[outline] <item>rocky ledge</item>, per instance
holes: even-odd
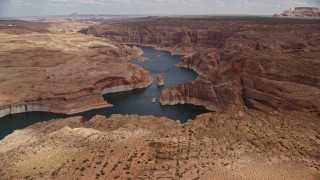
[[[71,34],[55,33],[45,30],[39,30],[14,25],[0,27],[0,45],[2,48],[0,52],[0,117],[10,114],[22,112],[35,111],[45,111],[71,114],[95,108],[112,106],[102,98],[102,94],[106,93],[130,90],[136,88],[143,88],[149,86],[152,82],[151,76],[149,72],[136,65],[126,62],[128,58],[137,57],[141,54],[141,49],[124,45],[116,44],[110,41],[75,33]]]
[[[320,175],[319,153],[320,137],[320,126],[318,117],[303,112],[278,112],[274,114],[267,114],[251,110],[244,111],[230,110],[223,112],[202,114],[193,121],[189,121],[185,124],[165,118],[158,118],[151,116],[125,115],[113,115],[108,118],[101,116],[96,116],[86,123],[81,116],[38,123],[21,130],[17,130],[0,141],[0,179],[102,179],[112,179],[116,178],[129,179],[143,179],[149,177],[153,179],[274,179],[318,179]]]

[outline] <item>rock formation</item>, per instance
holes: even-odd
[[[118,177],[124,179],[141,179],[149,177],[153,179],[243,179],[318,179],[320,175],[319,152],[319,132],[320,126],[318,117],[313,116],[309,113],[295,112],[278,112],[274,114],[267,114],[251,110],[245,111],[229,110],[224,112],[203,114],[197,117],[195,121],[189,121],[185,124],[165,118],[158,118],[151,116],[123,115],[113,115],[108,118],[101,116],[95,116],[89,121],[85,122],[82,117],[74,117],[66,119],[59,119],[38,123],[21,130],[17,130],[13,133],[0,141],[0,179],[113,179]]]
[[[164,84],[164,79],[162,75],[161,74],[157,74],[157,85],[159,86],[163,86]]]
[[[274,16],[279,17],[301,17],[316,18],[320,18],[320,9],[316,7],[296,7],[293,11],[290,7],[290,9],[285,11],[278,15],[279,14],[275,14]]]
[[[0,43],[1,47],[0,58],[0,117],[10,114],[22,112],[35,111],[46,111],[64,113],[70,114],[95,108],[101,107],[112,106],[104,100],[101,95],[105,93],[130,90],[136,88],[142,88],[151,84],[152,80],[149,72],[136,65],[131,64],[126,62],[127,58],[136,57],[141,53],[138,48],[134,48],[124,45],[115,44],[110,41],[78,34],[53,33],[45,30],[38,30],[22,27],[11,22],[15,26],[9,26],[1,27],[0,32]]]
[[[218,65],[220,62],[220,56],[219,52],[215,49],[210,48],[208,49],[204,49],[199,51],[191,56],[187,57],[189,56],[182,57],[180,62],[177,66],[191,69],[195,71],[199,74],[203,74],[202,73],[214,70]]]

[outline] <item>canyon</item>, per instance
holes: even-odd
[[[252,108],[267,112],[272,112],[278,110],[296,110],[320,114],[320,91],[319,87],[320,77],[320,41],[319,20],[313,19],[284,19],[257,17],[206,17],[196,16],[194,17],[157,17],[139,21],[122,22],[94,25],[80,31],[80,32],[110,39],[117,42],[133,44],[148,45],[158,49],[163,49],[175,54],[181,54],[185,56],[177,66],[194,69],[199,75],[197,80],[162,90],[160,102],[164,105],[182,104],[187,103],[202,105],[211,110],[218,111],[230,108]]]

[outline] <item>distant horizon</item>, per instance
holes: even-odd
[[[125,16],[131,16],[144,17],[148,17],[148,16],[153,17],[160,16],[158,17],[167,16],[250,16],[267,17],[271,17],[275,14],[258,15],[254,14],[83,14],[79,13],[78,16]],[[10,16],[4,17],[6,16],[2,17],[0,15],[0,19],[4,19],[9,18],[7,19],[18,18],[23,18],[42,17],[59,17],[72,16],[73,13],[69,13],[71,14],[53,15],[39,15],[21,16],[16,16],[8,17]]]
[[[292,10],[296,7],[320,7],[320,0],[288,0],[284,1],[270,0],[261,0],[257,2],[254,0],[0,0],[0,17],[5,18],[55,16],[66,16],[76,12],[82,15],[110,15],[119,16],[123,15],[142,16],[156,16],[179,15],[242,15],[265,16],[271,16],[276,13],[280,13],[291,8]]]

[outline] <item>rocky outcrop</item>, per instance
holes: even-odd
[[[285,11],[278,15],[279,14],[275,14],[274,16],[279,17],[303,17],[316,18],[320,18],[320,9],[316,7],[296,7],[293,11],[290,7],[290,9]]]
[[[21,130],[17,130],[0,141],[0,179],[98,179],[112,179],[116,178],[129,179],[136,179],[149,176],[156,179],[194,179],[198,178],[203,179],[264,179],[267,174],[275,179],[317,179],[320,175],[318,138],[320,126],[318,117],[313,116],[309,113],[295,112],[276,112],[268,114],[252,110],[243,111],[233,110],[228,110],[223,112],[209,113],[200,115],[193,121],[189,121],[185,124],[165,118],[157,118],[153,116],[123,115],[112,115],[107,118],[103,116],[96,116],[87,122],[81,117],[75,117],[64,119],[57,119],[38,123]]]
[[[166,105],[183,104],[187,103],[191,104],[202,105],[208,105],[212,103],[213,102],[217,101],[217,96],[214,90],[212,83],[211,83],[207,81],[202,81],[198,80],[200,81],[194,81],[182,84],[181,84],[177,87],[161,90],[160,98],[161,97],[160,101],[162,105]]]
[[[152,82],[150,73],[137,65],[134,65],[126,62],[128,58],[137,57],[141,54],[141,49],[139,48],[115,44],[110,41],[78,34],[73,34],[53,33],[45,31],[34,31],[30,33],[31,29],[18,28],[13,26],[7,26],[0,30],[0,44],[5,45],[0,53],[0,87],[0,117],[10,114],[33,111],[44,111],[71,114],[95,108],[112,106],[102,98],[102,94],[121,91],[125,91],[137,88],[143,88],[149,86]],[[20,33],[6,33],[12,28]]]
[[[159,86],[163,86],[164,84],[164,79],[162,75],[161,74],[157,74],[157,85]]]
[[[196,80],[191,82],[181,84],[176,87],[162,89],[160,93],[160,101],[162,105],[187,104],[192,104],[204,106],[209,110],[218,111],[225,109],[232,108],[240,108],[240,109],[244,107],[244,103],[242,99],[242,90],[238,79],[226,81],[218,82],[213,82],[200,78]]]

